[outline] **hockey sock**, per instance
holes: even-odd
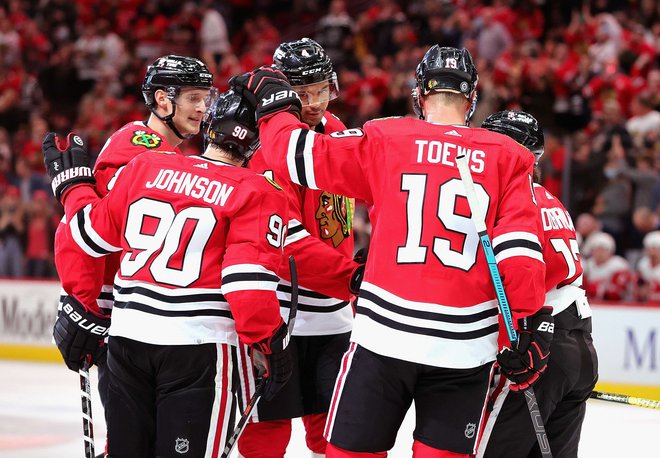
[[[387,451],[379,452],[357,452],[345,450],[328,443],[326,449],[326,457],[329,458],[387,458]]]
[[[308,448],[313,452],[319,454],[325,454],[327,442],[323,436],[323,432],[327,416],[327,414],[323,413],[321,414],[311,414],[303,416],[302,419],[306,432],[306,443]]]
[[[291,436],[291,420],[287,419],[283,420],[266,421],[255,423],[248,423],[238,441],[238,449],[241,456],[247,458],[283,458]]]

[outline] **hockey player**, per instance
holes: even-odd
[[[265,161],[264,154],[260,148],[249,162],[249,167],[274,179],[282,186],[290,201],[288,229],[284,259],[294,254],[300,272],[301,284],[297,319],[292,341],[297,355],[293,378],[273,400],[259,403],[238,442],[239,453],[246,458],[283,458],[291,435],[291,418],[301,417],[306,431],[306,442],[313,456],[324,456],[326,445],[323,430],[342,356],[348,347],[354,312],[350,304],[349,280],[357,265],[352,259],[354,246],[351,231],[353,201],[343,196],[318,190],[312,190],[291,182],[288,175],[275,174]],[[347,128],[339,119],[327,111],[329,101],[337,97],[338,89],[337,78],[329,58],[321,46],[309,38],[283,43],[274,52],[274,66],[283,72],[302,101],[302,121],[311,129],[322,134],[342,131]],[[278,287],[283,316],[287,316],[290,297],[290,285],[284,280]],[[247,379],[242,382],[242,402],[246,403],[255,387],[251,371],[246,371]],[[282,276],[286,276],[287,268],[282,268]],[[284,150],[278,150],[279,155],[284,155]]]
[[[198,59],[183,56],[167,55],[158,59],[147,69],[142,87],[145,103],[152,112],[148,120],[128,123],[113,134],[106,142],[94,166],[95,190],[100,197],[105,196],[113,186],[119,174],[131,159],[146,151],[162,150],[180,153],[177,147],[184,139],[196,135],[200,129],[200,124],[214,90],[212,75],[206,66]],[[55,238],[55,261],[63,292],[60,301],[70,294],[91,309],[97,303],[105,315],[109,316],[113,301],[113,281],[119,265],[119,254],[114,253],[104,258],[78,257],[73,248],[75,244],[66,228],[66,224],[60,223]],[[67,366],[77,372],[85,355],[70,350],[66,345],[60,342],[61,337],[55,334],[54,338]],[[91,360],[99,367],[99,392],[101,400],[105,406],[107,383],[105,375],[105,357],[103,351]]]
[[[546,268],[545,287],[545,307],[551,307],[554,320],[554,337],[550,346],[550,356],[546,371],[535,386],[535,392],[553,456],[565,458],[577,457],[581,429],[584,418],[587,400],[597,381],[597,359],[591,336],[591,312],[582,283],[582,265],[574,226],[569,214],[559,200],[539,184],[534,183],[534,194],[543,228],[541,241]],[[491,399],[489,415],[479,447],[478,457],[496,457],[517,458],[541,456],[525,398],[515,383],[517,375],[510,375],[505,367],[503,373],[512,380],[501,377],[496,385]],[[537,164],[543,152],[544,140],[543,133],[535,117],[525,112],[503,111],[488,116],[480,127],[509,136],[531,151]]]
[[[115,279],[115,298],[111,327],[96,305],[83,304],[75,295],[67,296],[55,328],[72,352],[95,354],[107,333],[109,385],[107,405],[108,455],[112,457],[217,457],[233,428],[238,339],[264,356],[261,368],[267,382],[263,397],[268,399],[287,382],[291,372],[287,328],[279,313],[276,292],[287,218],[287,201],[277,184],[242,167],[251,154],[250,145],[257,134],[252,109],[248,110],[238,95],[228,91],[210,109],[208,135],[210,142],[203,156],[187,157],[161,149],[140,155],[123,168],[112,189],[102,200],[96,196],[85,150],[80,138],[70,133],[65,146],[53,133],[46,136],[43,147],[45,160],[55,193],[65,206],[69,230],[79,253],[97,258],[113,252],[121,252],[120,266]]]
[[[515,141],[487,131],[467,127],[476,97],[477,73],[468,50],[432,46],[416,69],[417,84],[414,100],[422,119],[394,118],[369,121],[364,126],[327,135],[316,133],[300,121],[301,101],[279,72],[265,67],[235,78],[231,84],[255,105],[263,150],[276,173],[288,174],[294,182],[364,200],[370,208],[372,239],[350,344],[337,379],[325,432],[328,457],[386,456],[409,407],[414,400],[417,414],[413,448],[414,457],[466,457],[474,453],[496,354],[499,328],[496,295],[465,198],[465,192],[454,161],[459,149],[469,151],[470,163],[515,319],[533,316],[520,324],[531,333],[531,344],[513,352],[520,361],[531,357],[530,365],[540,372],[548,349],[546,334],[535,330],[552,325],[550,314],[540,312],[544,293],[544,266],[540,253],[539,230],[531,188],[533,157]],[[534,376],[531,369],[519,378],[522,384]],[[288,151],[285,158],[277,151]]]

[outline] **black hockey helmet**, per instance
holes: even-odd
[[[538,122],[535,117],[528,113],[520,111],[512,111],[506,110],[489,115],[483,122],[480,127],[509,136],[528,149],[534,154],[537,164],[544,151],[544,136]]]
[[[421,108],[418,97],[426,95],[433,91],[440,92],[450,92],[462,94],[472,102],[466,121],[467,122],[474,112],[476,101],[476,92],[478,80],[478,74],[470,52],[465,48],[443,47],[434,44],[426,53],[416,69],[415,75],[418,86],[413,90],[413,105],[416,114],[422,118]]]
[[[154,94],[157,89],[162,89],[166,91],[174,97],[177,95],[181,87],[188,87],[211,88],[213,85],[213,76],[207,67],[201,60],[190,57],[174,55],[167,55],[157,59],[154,63],[148,66],[142,86],[142,90],[146,105],[150,108],[154,105]]]
[[[212,89],[213,83],[213,77],[207,66],[200,60],[195,58],[175,55],[167,55],[157,59],[154,63],[148,66],[142,86],[142,91],[146,106],[174,132],[181,139],[185,138],[180,133],[174,124],[173,119],[176,109],[175,99],[179,94],[182,87],[192,87],[206,89]],[[163,89],[172,103],[173,112],[163,117],[155,111],[155,100],[154,95],[157,89]]]
[[[329,57],[321,46],[315,41],[306,37],[299,40],[282,43],[276,50],[273,56],[274,65],[278,70],[282,71],[289,81],[292,86],[305,85],[319,82],[331,79],[334,73],[331,61]]]
[[[339,89],[337,76],[333,69],[332,63],[329,57],[322,47],[315,41],[306,37],[299,40],[282,43],[276,50],[273,56],[274,67],[283,72],[289,82],[300,95],[304,106],[311,103],[306,101],[304,95],[304,87],[325,81],[329,81],[328,101],[338,97]]]
[[[255,119],[255,109],[240,96],[231,89],[219,95],[213,104],[206,112],[203,123],[205,140],[218,146],[247,161],[253,155],[258,138],[258,131]]]

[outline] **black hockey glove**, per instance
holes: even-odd
[[[368,248],[362,248],[358,250],[353,259],[357,264],[357,266],[352,273],[349,283],[349,291],[353,294],[358,296],[360,288],[364,275],[365,267],[367,260],[368,252]]]
[[[84,358],[91,357],[90,365],[95,363],[108,350],[103,339],[107,336],[111,318],[97,315],[89,310],[70,294],[64,298],[62,309],[57,318],[53,331],[54,340],[68,368],[76,372],[81,369]]]
[[[289,345],[289,339],[288,330],[286,324],[282,323],[271,337],[264,341],[257,343],[252,346],[252,357],[257,374],[257,376],[265,378],[265,386],[262,397],[267,400],[272,399],[276,393],[284,387],[291,376],[293,365],[293,359]]]
[[[546,370],[550,353],[550,347],[554,334],[554,319],[551,314],[552,308],[544,307],[533,315],[519,320],[519,334],[518,347],[512,350],[505,347],[498,355],[497,359],[502,372],[512,383],[510,387],[514,392],[524,390],[536,383],[542,373]]]
[[[72,133],[69,133],[64,143],[54,132],[49,132],[45,137],[42,144],[42,151],[47,172],[52,181],[51,184],[54,195],[61,203],[61,197],[64,191],[71,186],[84,183],[94,184],[95,180],[93,176],[89,158],[86,147],[81,137]]]
[[[302,104],[297,94],[293,89],[282,72],[271,67],[263,66],[253,71],[232,78],[229,82],[233,90],[244,97],[250,104],[256,108],[256,119],[257,123],[280,112],[289,111],[300,119],[301,115]]]

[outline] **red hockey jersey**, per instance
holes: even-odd
[[[546,293],[545,306],[553,306],[553,315],[558,314],[574,302],[578,301],[580,309],[585,314],[589,308],[585,300],[586,292],[582,286],[583,278],[583,268],[574,226],[569,213],[558,199],[539,184],[535,184],[534,189],[542,224],[543,234],[542,242],[543,250],[543,256],[546,266]]]
[[[326,335],[348,332],[352,329],[353,312],[349,302],[350,294],[348,287],[350,276],[356,265],[353,260],[354,238],[351,231],[353,200],[343,196],[319,190],[313,190],[291,182],[288,175],[275,174],[266,162],[260,147],[249,163],[250,168],[275,180],[283,189],[289,200],[289,211],[288,232],[285,244],[285,260],[292,254],[296,260],[300,279],[298,310],[293,335]],[[287,266],[283,266],[281,273],[283,279],[278,287],[278,294],[282,307],[282,316],[287,317],[290,303],[290,286]],[[326,112],[316,131],[322,133],[338,132],[347,128],[337,117]]]
[[[112,289],[113,281],[119,265],[119,254],[112,254],[103,258],[97,259],[86,256],[78,257],[72,246],[75,242],[70,239],[62,222],[56,231],[55,240],[55,262],[63,290],[67,293],[75,295],[80,301],[91,308],[95,303],[104,308],[112,308]],[[125,165],[137,155],[149,150],[160,150],[180,153],[179,149],[173,147],[161,136],[140,120],[126,124],[118,130],[107,140],[100,153],[95,164],[94,171],[96,182],[95,188],[98,195],[104,197],[113,186],[118,174]]]
[[[236,331],[246,345],[270,336],[281,320],[275,291],[279,280],[275,272],[280,264],[288,216],[286,199],[278,186],[251,171],[202,157],[187,157],[153,152],[140,155],[126,166],[117,179],[112,191],[104,198],[88,203],[92,190],[90,186],[72,188],[65,196],[65,210],[70,223],[66,226],[79,251],[95,258],[121,251],[121,262],[115,281],[113,314],[110,334],[157,345],[180,345],[219,342],[237,344]]]
[[[497,352],[498,321],[496,296],[485,257],[479,250],[479,239],[472,221],[463,185],[454,161],[459,150],[466,151],[486,220],[514,317],[519,318],[533,313],[543,305],[545,271],[539,238],[540,226],[537,210],[533,200],[532,175],[533,158],[527,150],[508,137],[481,129],[435,124],[411,118],[394,118],[369,121],[364,127],[323,135],[310,131],[289,113],[275,115],[260,125],[260,136],[267,159],[277,173],[287,174],[295,182],[313,189],[320,188],[365,201],[370,207],[372,233],[369,256],[351,340],[377,353],[404,360],[441,367],[471,368],[494,360]]]

